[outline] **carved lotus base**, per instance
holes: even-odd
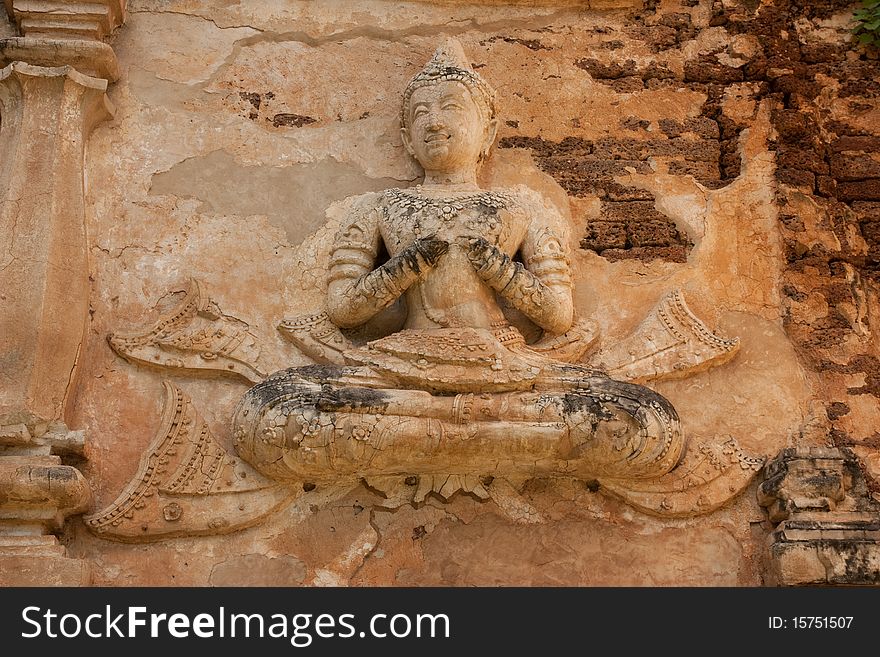
[[[432,394],[427,391],[366,387],[382,380],[366,368],[324,366],[289,369],[278,373],[246,392],[234,418],[234,442],[241,457],[272,479],[330,483],[342,477],[379,477],[391,475],[439,475],[450,473],[475,480],[482,476],[529,477],[563,476],[589,479],[600,477],[647,479],[663,476],[678,464],[686,446],[673,407],[663,398],[644,387],[591,375],[564,383],[569,390],[540,390],[488,393]]]

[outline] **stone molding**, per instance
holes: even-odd
[[[104,42],[125,20],[125,0],[107,0],[92,2],[73,1],[61,3],[38,0],[5,0],[5,7],[11,21],[18,29],[21,35],[0,40],[0,67],[19,60],[37,66],[53,67],[68,65],[85,74],[114,81],[119,77],[118,63],[112,48]]]
[[[43,0],[3,0],[10,19],[14,21],[23,35],[37,37],[103,40],[124,23],[125,0],[91,0],[87,1],[69,0],[62,2],[50,2]]]
[[[62,462],[62,455],[83,456],[84,438],[82,431],[69,431],[64,424],[58,422],[46,425],[15,424],[0,426],[0,586],[23,586],[46,585],[74,586],[90,584],[89,563],[67,557],[64,548],[52,533],[61,529],[67,517],[84,512],[91,503],[91,492],[87,482],[77,469]]]

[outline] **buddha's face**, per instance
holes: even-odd
[[[444,81],[416,89],[411,95],[408,112],[408,127],[402,128],[402,138],[408,152],[416,158],[426,171],[452,172],[464,168],[475,168],[483,153],[487,153],[495,136],[495,121],[487,121],[470,92],[464,85],[453,81]]]

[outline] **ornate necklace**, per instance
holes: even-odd
[[[406,189],[389,189],[384,192],[389,204],[409,215],[426,215],[435,218],[448,227],[466,210],[484,210],[474,214],[463,223],[466,228],[477,233],[485,232],[490,234],[496,231],[501,224],[497,211],[508,207],[512,199],[507,193],[492,191],[481,191],[469,194],[439,197],[426,196],[419,187]],[[422,231],[421,221],[416,220],[411,227],[416,236],[420,236]]]
[[[488,191],[481,191],[469,194],[444,197],[433,197],[425,195],[420,188],[421,187],[402,189],[396,188],[385,190],[385,195],[395,206],[418,211],[426,209],[434,210],[440,216],[455,216],[465,209],[472,209],[482,206],[497,210],[506,207],[510,201],[510,196],[502,192]]]

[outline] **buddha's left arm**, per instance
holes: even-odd
[[[554,212],[548,220],[532,220],[520,249],[525,265],[515,262],[494,246],[482,239],[473,240],[469,246],[468,255],[478,275],[497,292],[544,330],[553,334],[562,334],[571,327],[573,319],[573,308],[570,270],[567,245],[567,231],[561,218]]]

